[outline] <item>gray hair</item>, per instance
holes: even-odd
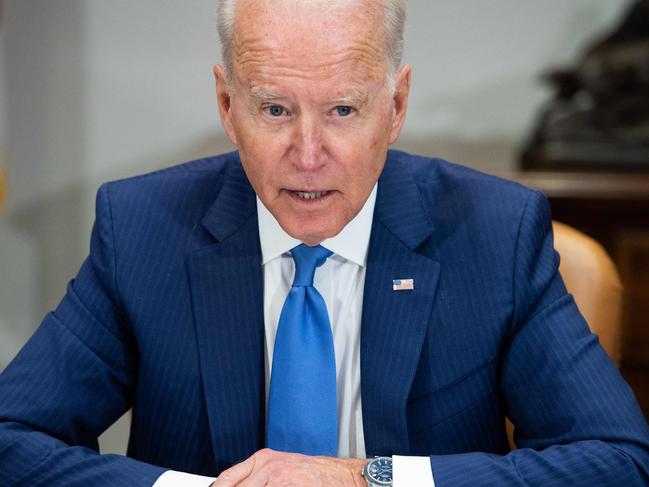
[[[405,0],[377,0],[383,2],[384,12],[384,23],[386,43],[387,77],[390,91],[394,91],[395,76],[401,65],[403,56],[406,13]],[[218,16],[217,27],[222,49],[222,58],[228,78],[228,84],[231,84],[233,60],[233,47],[236,0],[219,0],[218,7]]]

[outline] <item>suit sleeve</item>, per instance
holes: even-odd
[[[108,200],[108,185],[99,189],[90,253],[76,277],[68,286],[66,294],[57,308],[46,316],[33,336],[0,376],[0,486],[103,486],[122,485],[150,487],[165,470],[123,456],[98,454],[97,437],[130,407],[137,366],[137,349],[120,306],[115,281],[115,263],[110,206]]]
[[[436,486],[595,486],[649,486],[649,429],[631,391],[582,318],[572,298],[566,291],[558,271],[558,256],[553,248],[550,211],[546,198],[533,191],[527,202],[519,225],[513,274],[514,306],[509,337],[503,348],[500,373],[501,392],[508,414],[515,426],[515,440],[519,449],[505,455],[478,453],[432,456],[431,464]]]

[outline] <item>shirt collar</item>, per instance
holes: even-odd
[[[377,184],[375,184],[370,195],[359,213],[336,236],[324,240],[321,244],[335,254],[364,268],[366,262],[377,191]],[[257,209],[259,232],[262,255],[262,263],[265,264],[287,252],[302,242],[292,237],[285,232],[271,213],[257,196]]]

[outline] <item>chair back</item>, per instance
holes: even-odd
[[[619,275],[615,265],[601,245],[593,239],[569,226],[558,222],[553,222],[554,245],[561,258],[559,270],[568,291],[572,294],[579,309],[589,325],[592,332],[598,335],[602,346],[618,366],[620,358],[620,346],[622,302],[622,287]]]

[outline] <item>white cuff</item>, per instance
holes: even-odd
[[[206,477],[197,475],[180,472],[170,470],[163,473],[151,487],[209,487],[215,480],[215,478]]]
[[[430,460],[430,457],[400,456],[393,456],[393,487],[435,487]]]

